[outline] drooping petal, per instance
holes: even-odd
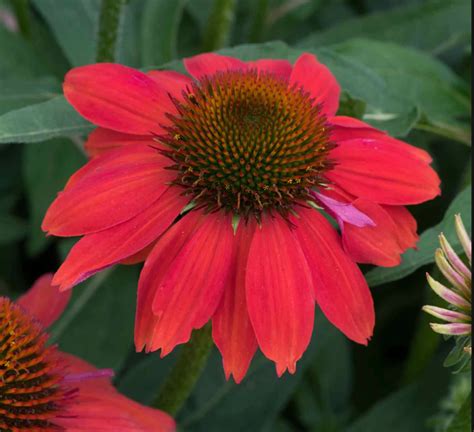
[[[323,204],[325,209],[341,223],[346,222],[358,227],[373,226],[376,224],[370,219],[370,217],[355,207],[352,203],[334,199],[324,193],[315,192],[314,196]]]
[[[246,277],[246,296],[250,318],[261,350],[270,359],[276,362],[277,375],[281,376],[287,368],[291,374],[296,371],[296,362],[301,358],[309,343],[313,329],[314,311],[313,287],[311,273],[302,250],[287,222],[280,217],[272,218],[268,217],[262,221],[262,227],[256,229],[249,254]]]
[[[180,190],[175,187],[170,187],[155,203],[133,218],[109,229],[87,235],[76,243],[55,275],[53,283],[63,290],[70,288],[96,273],[137,253],[154,241],[167,229],[185,206],[188,200],[187,198],[180,196]]]
[[[315,210],[302,209],[298,211],[299,219],[294,218],[293,222],[297,225],[295,232],[312,271],[315,298],[318,305],[329,320],[351,340],[366,345],[372,334],[375,321],[375,315],[372,297],[364,277],[357,265],[351,260],[343,250],[339,236],[326,219]]]
[[[121,132],[132,134],[146,135],[155,132],[158,125],[168,123],[166,113],[174,110],[174,106],[166,91],[159,86],[155,81],[144,73],[132,68],[117,64],[100,63],[75,68],[67,73],[63,87],[65,97],[84,118],[99,126]]]
[[[271,73],[278,76],[286,81],[288,81],[291,75],[292,70],[292,66],[290,62],[286,60],[261,59],[256,61],[252,61],[247,63],[249,68],[256,68],[260,72],[266,72]]]
[[[399,245],[399,231],[394,221],[386,211],[380,205],[364,200],[358,199],[352,203],[358,209],[369,216],[374,223],[374,226],[358,227],[348,223],[342,225],[342,237],[344,249],[349,256],[355,261],[359,263],[364,263],[387,267],[398,266],[402,260],[400,256],[405,250]]]
[[[120,394],[112,385],[109,378],[91,378],[75,383],[78,389],[78,394],[71,402],[66,413],[54,420],[56,424],[69,432],[116,432],[120,431],[135,432],[172,432],[176,430],[175,422],[169,415],[159,410],[143,406]],[[97,374],[98,370],[91,365],[76,357],[65,353],[60,353],[68,367],[67,374]]]
[[[257,347],[257,341],[248,314],[245,289],[246,268],[250,246],[255,228],[255,223],[251,222],[247,225],[241,222],[233,242],[232,264],[221,301],[212,320],[212,330],[213,338],[222,355],[225,374],[228,380],[232,374],[236,383],[240,383],[244,378]]]
[[[140,144],[151,145],[155,147],[159,146],[152,136],[148,135],[135,135],[127,134],[99,127],[94,130],[89,136],[85,144],[86,153],[91,157],[95,157],[103,154],[107,152],[123,146]]]
[[[397,149],[401,148],[415,158],[430,164],[432,159],[428,152],[392,137],[385,132],[375,128],[368,124],[360,120],[351,117],[341,116],[335,116],[327,120],[331,126],[330,130],[331,136],[331,140],[340,144],[347,140],[362,139],[371,139],[375,140],[382,146]]]
[[[163,168],[169,162],[154,149],[147,146],[130,146],[119,149],[95,159],[90,162],[81,170],[77,172],[73,180],[73,185],[70,181],[66,188],[49,207],[42,225],[42,229],[57,236],[74,236],[88,234],[106,229],[128,220],[147,208],[161,196],[174,176],[172,172]]]
[[[70,300],[71,292],[63,293],[59,292],[58,288],[52,285],[53,274],[45,274],[37,279],[31,288],[23,295],[18,299],[16,303],[23,307],[29,313],[37,319],[45,328],[49,326],[58,319]]]
[[[290,84],[294,84],[303,87],[304,91],[308,91],[318,104],[321,104],[321,110],[327,116],[333,116],[337,111],[339,106],[340,88],[335,77],[326,66],[320,63],[314,55],[305,53],[298,58],[293,67],[290,79]]]
[[[206,53],[183,59],[183,61],[186,69],[193,77],[199,80],[205,76],[210,76],[220,71],[235,70],[246,70],[248,65],[244,62],[238,59],[213,53]]]
[[[332,150],[329,157],[335,161],[335,166],[325,174],[328,179],[344,189],[352,195],[381,204],[394,205],[400,205],[417,204],[435,198],[440,192],[439,186],[440,181],[435,171],[426,163],[418,158],[414,158],[404,147],[386,146],[381,145],[377,140],[367,139],[365,140],[352,140],[346,141]]]
[[[146,261],[139,283],[139,291],[142,285],[149,286],[141,290],[154,292],[153,301],[151,305],[152,311],[158,320],[153,333],[153,340],[150,349],[154,351],[161,348],[161,356],[167,355],[178,344],[188,341],[192,330],[199,328],[208,322],[215,311],[221,299],[230,266],[233,236],[230,216],[218,213],[205,215],[202,222],[189,239],[175,255],[173,259],[165,263],[162,255],[165,250],[161,246],[162,238]]]
[[[398,241],[401,248],[404,251],[410,248],[415,248],[419,238],[417,231],[417,221],[406,207],[402,206],[381,206],[390,216],[395,223]]]
[[[137,351],[141,351],[146,347],[147,352],[152,351],[154,344],[154,330],[159,321],[159,317],[153,314],[151,306],[156,292],[156,285],[152,282],[163,279],[166,271],[197,228],[202,222],[203,216],[200,212],[192,211],[174,225],[161,237],[148,257],[141,274],[138,286],[137,307],[135,323],[135,345]]]

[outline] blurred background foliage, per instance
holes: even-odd
[[[412,209],[418,220],[421,237],[418,250],[405,253],[402,266],[390,269],[364,267],[375,299],[377,322],[374,337],[367,348],[351,343],[319,314],[313,340],[294,375],[277,379],[272,363],[257,355],[247,377],[240,386],[225,381],[216,349],[178,420],[184,431],[226,431],[409,432],[432,431],[460,432],[469,430],[470,386],[465,374],[455,375],[441,365],[453,344],[432,333],[420,308],[424,304],[436,302],[425,281],[425,271],[432,271],[438,233],[443,230],[458,252],[462,252],[453,231],[453,214],[460,212],[469,231],[471,227],[471,85],[471,3],[466,0],[129,0],[123,11],[117,49],[117,62],[139,68],[167,67],[183,71],[180,58],[213,49],[244,59],[267,57],[295,59],[303,50],[316,53],[337,77],[343,89],[340,113],[357,117],[430,152],[442,180],[442,197]],[[45,210],[71,174],[87,160],[81,147],[92,126],[78,116],[61,95],[61,82],[66,71],[72,67],[95,62],[100,0],[0,0],[0,294],[15,297],[25,291],[39,274],[56,269],[72,243],[45,237],[39,228]],[[177,354],[160,359],[158,355],[136,354],[133,348],[133,327],[138,266],[111,269],[76,287],[71,305],[50,333],[62,348],[102,367],[114,367],[118,389],[141,402],[150,403]]]

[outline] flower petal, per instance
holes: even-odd
[[[93,160],[77,173],[51,205],[46,213],[41,229],[57,236],[74,236],[88,234],[109,228],[130,219],[147,208],[160,197],[167,188],[167,183],[171,181],[174,175],[171,171],[163,169],[168,162],[156,149],[141,145],[125,147],[114,151]]]
[[[417,204],[432,199],[440,194],[439,185],[440,181],[435,171],[425,162],[415,157],[402,146],[384,146],[378,140],[370,139],[345,141],[330,152],[330,156],[336,163],[335,167],[326,173],[327,178],[351,194],[380,204],[397,205]]]
[[[391,217],[395,224],[398,241],[401,248],[404,251],[410,248],[415,248],[419,238],[417,231],[417,222],[406,207],[402,206],[381,206]]]
[[[239,227],[233,242],[232,266],[225,284],[225,289],[220,303],[212,320],[212,330],[213,338],[222,355],[225,374],[228,380],[232,374],[236,383],[240,383],[244,378],[257,347],[257,341],[249,318],[245,295],[245,285],[246,267],[250,246],[255,228],[255,223],[250,222],[247,226],[242,222]]]
[[[390,216],[380,205],[367,201],[358,199],[352,203],[358,209],[365,214],[369,216],[375,225],[361,228],[351,224],[342,224],[342,239],[345,252],[356,262],[388,267],[400,265],[401,259],[400,255],[405,251],[399,244],[398,230],[396,224]]]
[[[293,67],[290,79],[290,84],[294,84],[302,86],[305,91],[309,92],[318,104],[321,104],[321,111],[327,116],[332,116],[337,112],[339,105],[340,87],[335,77],[326,66],[320,63],[313,54],[303,53],[297,60]]]
[[[86,430],[92,432],[115,432],[119,431],[136,432],[172,432],[176,430],[175,422],[169,415],[159,410],[143,406],[120,394],[113,386],[108,378],[86,379],[76,384],[79,391],[77,397],[70,405],[65,415],[55,419],[55,423],[69,432],[82,432]],[[60,353],[68,367],[67,373],[78,374],[99,372],[93,366],[74,356],[64,353]]]
[[[142,351],[145,346],[147,352],[151,351],[154,344],[154,331],[159,322],[159,318],[152,313],[152,304],[156,291],[156,287],[154,281],[162,280],[165,275],[166,271],[172,264],[174,260],[181,250],[191,237],[194,232],[203,220],[203,216],[200,212],[192,211],[176,223],[161,237],[148,257],[141,274],[138,286],[137,309],[135,323],[135,345],[137,351]]]
[[[152,205],[131,219],[125,222],[103,231],[87,235],[77,242],[69,253],[66,259],[54,276],[54,284],[60,286],[60,290],[65,290],[77,284],[96,273],[135,254],[143,249],[159,237],[171,224],[185,206],[188,200],[180,195],[180,190],[175,187],[169,187],[165,193]]]
[[[15,302],[23,307],[26,311],[36,318],[46,328],[56,321],[60,316],[70,300],[71,292],[63,293],[59,292],[58,288],[52,285],[53,274],[45,274],[37,279],[31,288]]]
[[[267,357],[275,362],[279,377],[288,369],[291,374],[296,371],[296,363],[301,357],[310,342],[314,320],[314,305],[311,273],[299,244],[286,221],[279,217],[272,219],[268,217],[262,221],[262,227],[256,229],[250,249],[246,277],[246,295],[250,318],[261,350]]]
[[[146,73],[151,78],[163,89],[172,96],[178,100],[182,99],[183,95],[183,91],[185,91],[187,87],[190,87],[193,82],[191,78],[181,73],[169,70],[153,70]]]
[[[85,150],[89,157],[95,157],[103,154],[111,150],[119,148],[123,146],[140,144],[149,145],[156,147],[160,145],[149,135],[136,135],[126,134],[99,127],[94,130],[89,136],[85,144]]]
[[[217,71],[238,70],[246,70],[248,67],[246,63],[238,59],[213,53],[206,53],[183,59],[183,61],[186,69],[193,77],[199,80],[205,76],[213,76]]]
[[[362,273],[358,267],[347,255],[344,251],[339,237],[328,221],[318,212],[314,210],[303,209],[298,211],[300,219],[294,218],[293,222],[298,226],[295,231],[313,274],[314,293],[316,301],[327,318],[350,339],[361,344],[366,344],[372,335],[375,321],[375,315],[372,297],[367,284]]]
[[[221,299],[230,266],[233,236],[230,216],[218,213],[204,215],[202,224],[198,227],[189,239],[176,254],[172,260],[165,265],[162,255],[164,250],[161,246],[163,239],[161,239],[146,261],[139,283],[139,291],[141,285],[151,285],[152,287],[143,289],[145,292],[149,290],[155,293],[151,307],[154,315],[159,319],[153,333],[153,342],[150,349],[154,351],[161,348],[161,356],[167,355],[178,344],[188,341],[192,330],[199,328],[208,322],[215,311]]]
[[[268,72],[274,74],[287,81],[289,80],[292,72],[292,67],[291,63],[287,60],[259,59],[261,60],[253,61],[247,63],[249,68],[256,68],[260,72]]]
[[[159,86],[155,81],[142,72],[119,64],[99,63],[75,68],[67,73],[63,87],[65,97],[84,118],[99,126],[121,132],[132,134],[146,135],[156,131],[158,125],[168,123],[166,113],[174,110],[174,106],[166,91]]]
[[[349,140],[360,139],[373,139],[378,141],[381,146],[397,149],[401,148],[412,156],[427,163],[431,163],[432,159],[428,152],[424,150],[411,145],[407,143],[396,139],[390,136],[385,132],[375,128],[368,124],[360,120],[351,117],[341,116],[336,116],[329,119],[331,138],[334,142],[339,143]]]

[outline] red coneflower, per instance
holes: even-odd
[[[227,377],[232,373],[237,383],[243,378],[258,345],[267,357],[276,362],[277,372],[292,371],[311,340],[316,302],[331,322],[351,339],[365,345],[373,332],[374,314],[371,294],[356,262],[390,266],[400,263],[400,254],[417,243],[416,222],[403,205],[420,203],[439,195],[439,179],[429,165],[431,160],[427,153],[391,137],[358,120],[335,115],[338,108],[340,88],[330,71],[311,54],[302,54],[293,66],[286,60],[263,60],[248,62],[215,54],[205,54],[185,59],[184,64],[192,78],[172,71],[153,71],[146,74],[118,64],[97,64],[73,69],[67,74],[64,86],[65,96],[81,115],[100,127],[90,135],[86,148],[93,159],[72,177],[48,211],[43,224],[44,231],[57,236],[82,236],[56,274],[53,282],[65,290],[112,264],[146,260],[139,280],[135,338],[137,350],[158,351],[164,356],[178,344],[188,341],[192,330],[212,320],[214,340],[222,354]],[[342,235],[342,240],[324,214],[338,222]]]
[[[154,431],[170,432],[175,430],[175,424],[172,418],[163,412],[142,406],[118,393],[109,381],[113,374],[112,370],[98,370],[77,357],[61,352],[54,346],[48,345],[48,335],[45,331],[61,314],[69,300],[69,293],[60,293],[51,285],[52,275],[48,274],[38,279],[31,289],[15,303],[5,297],[0,297],[0,397],[1,401],[0,416],[0,430],[15,432],[25,431],[52,432],[62,431],[75,432],[92,431],[131,432]]]

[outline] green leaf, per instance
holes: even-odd
[[[69,139],[56,138],[46,142],[39,146],[24,146],[23,165],[22,169],[24,181],[26,187],[29,212],[29,235],[27,249],[30,254],[37,254],[45,247],[50,239],[41,231],[41,224],[47,209],[58,193],[65,185],[69,177],[87,161],[84,155]]]
[[[378,76],[382,78],[391,91],[403,96],[408,104],[415,105],[428,123],[449,125],[456,122],[463,117],[467,119],[470,112],[470,103],[464,83],[450,70],[442,63],[420,51],[388,43],[359,39],[355,39],[331,48],[348,58],[369,66]],[[465,138],[463,142],[469,141]]]
[[[64,53],[72,66],[77,66],[94,62],[96,50],[96,35],[98,23],[100,2],[93,0],[62,0],[60,7],[55,0],[32,0],[32,2],[49,25]]]
[[[93,126],[79,115],[67,102],[62,95],[48,101],[38,104],[32,105],[16,110],[7,113],[0,116],[0,143],[27,143],[43,141],[58,136],[67,136],[85,134],[92,130]]]
[[[469,432],[471,429],[471,420],[472,412],[471,414],[472,406],[472,397],[470,393],[469,395],[445,431],[446,432]]]
[[[0,80],[9,79],[34,78],[41,74],[45,75],[49,73],[42,63],[38,58],[32,46],[17,34],[10,32],[0,25]],[[0,88],[3,93],[3,87],[0,87]]]
[[[122,266],[99,274],[74,289],[73,296],[68,307],[59,320],[55,323],[50,332],[52,341],[59,343],[60,350],[76,355],[100,368],[112,368],[119,371],[131,349],[133,342],[133,331],[135,308],[136,289],[138,276],[136,267]]]
[[[143,65],[161,64],[173,60],[177,55],[177,46],[178,29],[184,6],[187,0],[177,0],[173,1],[165,0],[147,0],[143,8],[141,30],[142,49]]]
[[[0,97],[0,115],[9,111],[18,109],[28,105],[32,105],[46,101],[62,94],[61,88],[57,80],[52,77],[40,77],[42,78],[20,80],[16,79],[0,80],[0,86],[1,90]]]
[[[416,250],[411,249],[403,254],[401,265],[391,268],[384,268],[380,267],[369,271],[365,276],[370,286],[375,286],[400,279],[412,273],[424,265],[434,262],[434,254],[439,245],[438,235],[443,232],[446,236],[456,252],[461,253],[462,249],[461,245],[455,233],[454,222],[454,214],[460,213],[467,230],[471,231],[471,187],[469,186],[460,193],[453,201],[446,212],[442,221],[437,225],[425,231],[420,237]]]
[[[340,42],[356,37],[367,37],[383,41],[388,41],[418,48],[436,54],[440,54],[453,47],[465,44],[470,40],[471,23],[470,19],[471,13],[471,2],[467,0],[429,0],[420,4],[404,6],[383,12],[379,12],[353,19],[347,20],[326,30],[318,32],[308,36],[299,43],[301,47],[308,48]]]

